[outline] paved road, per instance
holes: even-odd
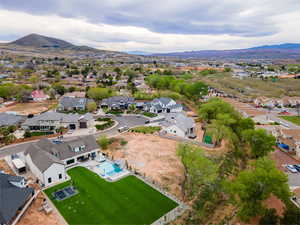
[[[147,120],[145,117],[137,115],[126,115],[122,116],[110,116],[119,123],[116,127],[115,127],[106,131],[101,132],[97,132],[97,134],[93,134],[97,137],[103,135],[110,136],[114,136],[119,134],[118,129],[120,127],[126,126],[130,128],[132,127],[144,125]],[[14,154],[22,152],[32,143],[37,141],[39,140],[34,141],[6,146],[2,148],[0,148],[0,158],[4,157],[8,155]],[[64,139],[66,140],[74,138],[75,137],[68,137]]]
[[[285,124],[289,126],[285,128],[289,129],[300,129],[300,126],[297,125],[293,123],[283,119],[278,116],[278,115],[271,114],[267,116],[269,117],[269,119],[279,123],[281,124]]]

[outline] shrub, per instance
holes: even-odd
[[[24,134],[24,138],[28,138],[32,136],[30,131],[26,130]]]
[[[143,115],[149,117],[151,117],[152,118],[157,116],[157,114],[149,112],[143,112]]]
[[[102,149],[105,150],[108,148],[109,143],[109,139],[105,136],[101,136],[97,141],[97,142]]]
[[[130,129],[131,133],[132,132],[147,134],[152,134],[161,130],[161,127],[157,126],[140,126],[142,127],[138,127]]]
[[[126,140],[122,139],[120,143],[123,147],[124,146],[128,143]]]
[[[109,128],[113,126],[115,122],[112,120],[111,120],[107,121],[107,122],[103,124],[99,124],[95,125],[96,129],[99,130],[103,130]]]

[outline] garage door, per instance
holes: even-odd
[[[75,130],[76,129],[76,125],[74,124],[70,124],[69,127],[71,130]]]
[[[80,122],[80,128],[87,128],[87,122]]]

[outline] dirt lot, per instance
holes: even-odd
[[[0,112],[4,112],[13,111],[18,113],[19,114],[24,115],[33,114],[37,114],[46,111],[50,108],[54,106],[57,102],[56,101],[52,101],[48,100],[50,101],[37,102],[27,103],[17,103],[17,104],[6,107],[4,107],[0,108]]]
[[[176,154],[176,148],[179,143],[173,140],[164,139],[154,135],[126,133],[120,137],[129,142],[124,146],[112,146],[109,151],[111,155],[113,155],[114,159],[125,159],[128,163],[128,165],[135,169],[139,172],[149,177],[168,189],[170,192],[180,198],[182,197],[180,184],[183,179],[183,166],[180,160]]]
[[[16,175],[14,173],[4,159],[1,159],[0,162],[0,170],[4,171],[6,174]]]
[[[63,225],[63,224],[60,220],[59,215],[53,210],[50,214],[46,215],[44,211],[40,211],[39,209],[42,205],[43,201],[44,198],[43,193],[39,193],[39,194],[28,209],[27,210],[21,219],[17,224],[18,225],[35,225],[39,224],[50,225]]]

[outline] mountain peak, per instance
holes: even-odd
[[[74,45],[70,43],[63,40],[58,39],[41,35],[40,34],[32,33],[30,34],[25,36],[10,43],[15,45],[32,47],[45,48],[49,47],[52,48],[70,48],[74,47]]]

